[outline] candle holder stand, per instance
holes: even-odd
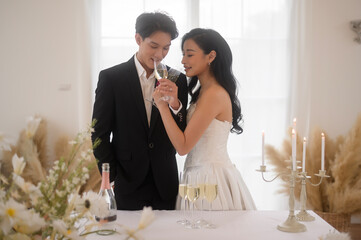
[[[277,226],[277,229],[281,231],[288,232],[296,233],[297,232],[302,232],[306,231],[306,226],[298,221],[296,218],[295,213],[295,197],[294,193],[295,183],[299,177],[297,169],[295,170],[291,169],[291,167],[289,167],[290,171],[286,171],[281,173],[277,175],[272,179],[268,180],[264,177],[264,173],[267,172],[266,167],[267,166],[261,164],[260,169],[255,170],[261,172],[262,176],[262,179],[266,182],[272,182],[279,177],[285,177],[289,178],[290,186],[289,185],[290,190],[289,201],[289,214],[287,220]],[[285,160],[288,161],[290,160]]]
[[[307,172],[302,172],[298,175],[301,180],[301,194],[300,196],[301,208],[300,212],[296,215],[296,219],[299,221],[304,221],[306,222],[315,220],[315,218],[308,213],[306,209],[307,197],[306,187],[306,183],[308,183],[312,186],[316,187],[320,185],[322,182],[323,178],[327,178],[330,176],[326,175],[326,170],[319,170],[319,173],[314,175],[320,177],[320,181],[316,184],[314,184],[310,181],[311,177],[307,176]]]

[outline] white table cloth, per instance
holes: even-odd
[[[312,211],[308,212],[315,217],[315,221],[309,222],[302,222],[307,228],[307,232],[295,233],[290,233],[279,231],[277,225],[284,222],[288,217],[288,211],[213,211],[210,216],[205,210],[202,215],[206,220],[210,217],[218,227],[215,229],[187,229],[183,226],[175,222],[183,217],[182,211],[154,211],[156,217],[153,223],[145,229],[140,231],[140,235],[146,240],[189,240],[196,239],[204,240],[247,239],[258,240],[256,239],[269,240],[288,240],[292,239],[312,240],[310,239],[318,240],[320,236],[324,235],[330,232],[334,232],[335,229]],[[136,228],[140,219],[141,211],[118,211],[116,223],[122,224],[130,228]],[[95,239],[103,239],[107,240],[114,239],[123,239],[117,234],[109,236],[100,236],[96,234],[92,234],[86,238],[90,240]],[[195,212],[196,217],[200,216],[200,212]]]

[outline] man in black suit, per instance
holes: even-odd
[[[151,102],[156,80],[154,76],[154,61],[160,61],[167,55],[172,41],[179,35],[174,20],[167,15],[157,12],[141,14],[136,21],[136,32],[135,39],[139,47],[138,52],[126,62],[104,70],[100,71],[93,112],[93,118],[96,122],[92,136],[93,144],[97,138],[101,140],[101,144],[94,149],[94,155],[99,161],[98,166],[101,171],[101,164],[105,162],[110,163],[110,182],[114,181],[114,190],[118,210],[138,210],[150,205],[153,209],[163,209],[170,210],[175,208],[175,203],[178,191],[178,170],[175,156],[176,152],[167,135],[158,110]],[[184,130],[186,125],[187,89],[187,83],[185,75],[181,74],[175,84],[168,80],[169,94],[169,106],[179,127]]]

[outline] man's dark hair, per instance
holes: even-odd
[[[135,24],[136,33],[139,33],[142,38],[144,39],[149,36],[153,33],[157,31],[160,31],[165,32],[170,34],[172,40],[178,37],[178,32],[175,21],[174,22],[173,18],[166,14],[161,12],[152,12],[148,13],[144,13],[138,16],[136,20],[136,26]]]

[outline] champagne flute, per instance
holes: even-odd
[[[195,223],[194,218],[194,210],[195,202],[199,197],[200,189],[198,185],[197,179],[197,175],[194,173],[190,173],[187,177],[187,189],[186,194],[187,192],[187,198],[191,203],[192,207],[191,211],[192,221],[191,219],[191,224],[185,226],[188,228],[196,229],[201,227],[199,225]]]
[[[212,203],[216,198],[218,194],[218,187],[217,183],[216,176],[213,171],[209,172],[208,172],[206,176],[205,191],[205,196],[206,200],[209,204],[209,215],[211,215],[212,207]],[[205,227],[208,228],[216,228],[216,225],[212,224],[210,220],[206,225]]]
[[[162,63],[157,61],[158,60],[154,60],[154,75],[156,80],[156,84],[154,85],[158,86],[159,84],[158,80],[164,78],[162,79],[167,79],[168,77],[168,71],[166,65]],[[170,100],[169,96],[164,96],[160,98],[160,99],[164,101],[168,101]],[[151,102],[153,106],[157,107],[153,98],[152,100],[145,99],[146,101]]]
[[[162,79],[167,79],[168,77],[168,71],[166,65],[161,62],[157,63],[157,61],[154,61],[154,70],[155,78],[158,80],[164,78]]]
[[[200,170],[197,174],[198,181],[198,185],[200,189],[199,199],[198,199],[200,202],[200,209],[201,213],[200,218],[201,219],[197,220],[197,224],[198,224],[202,227],[203,227],[209,223],[207,221],[203,219],[203,204],[205,197],[205,180],[206,175],[201,171]]]
[[[177,223],[182,224],[182,225],[189,224],[189,222],[186,218],[185,216],[186,202],[187,201],[186,198],[187,197],[186,193],[187,189],[186,178],[184,173],[180,172],[179,179],[179,194],[181,198],[181,210],[183,207],[182,213],[183,211],[183,219],[177,221]]]
[[[175,83],[177,80],[180,74],[180,72],[172,68],[167,69],[167,66],[161,62],[154,61],[154,74],[156,79],[158,80],[163,78],[164,79],[168,79]],[[170,96],[163,96],[161,99],[164,101],[168,102],[171,98]],[[158,82],[156,84],[158,87]]]

